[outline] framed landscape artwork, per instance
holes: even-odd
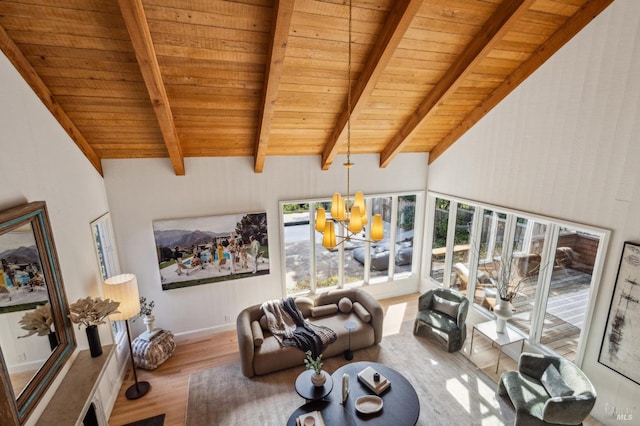
[[[161,280],[163,290],[167,290],[191,286],[268,274],[270,270],[268,248],[267,221],[266,212],[153,221],[153,228]]]
[[[599,362],[640,385],[640,346],[638,342],[640,338],[640,329],[637,325],[640,321],[640,245],[629,242],[625,242],[619,267],[607,321],[606,328],[599,356]]]

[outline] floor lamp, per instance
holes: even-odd
[[[131,340],[129,324],[129,319],[133,318],[140,313],[140,302],[136,276],[132,274],[123,274],[111,277],[104,281],[103,289],[104,291],[104,298],[120,302],[118,309],[119,313],[109,315],[110,319],[116,321],[125,321],[133,374],[135,383],[127,389],[126,394],[127,399],[134,400],[143,396],[150,390],[150,385],[147,381],[138,382]]]

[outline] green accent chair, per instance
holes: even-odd
[[[419,297],[418,311],[416,317],[414,325],[414,334],[418,334],[420,329],[424,328],[438,340],[446,346],[448,352],[453,352],[461,349],[466,338],[466,319],[469,307],[469,302],[465,295],[457,291],[444,288],[436,288],[427,291]]]
[[[518,365],[518,371],[512,371],[502,374],[498,386],[497,393],[502,396],[508,396],[516,411],[515,426],[541,425],[580,425],[590,413],[596,401],[596,391],[589,379],[574,363],[560,357],[528,353],[521,353]]]

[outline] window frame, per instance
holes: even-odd
[[[317,273],[317,263],[315,238],[316,232],[314,227],[315,217],[315,206],[319,203],[331,203],[331,196],[306,199],[283,200],[279,202],[281,255],[283,294],[287,296],[297,296],[309,294],[313,294],[338,288],[349,288],[365,286],[373,286],[411,277],[418,277],[421,259],[422,231],[425,201],[425,192],[418,190],[387,193],[365,194],[368,216],[372,218],[372,200],[378,198],[391,198],[391,219],[388,235],[385,235],[385,240],[394,241],[397,235],[399,198],[403,196],[415,196],[415,207],[413,227],[414,235],[412,244],[413,250],[411,267],[409,271],[397,272],[395,262],[396,244],[389,244],[389,265],[386,276],[371,277],[371,242],[365,242],[365,262],[363,266],[363,276],[361,280],[345,284],[345,252],[343,244],[338,245],[338,285],[329,287],[318,287],[316,279]],[[284,206],[292,204],[309,204],[310,250],[310,259],[311,257],[309,288],[295,292],[288,293],[286,285],[287,268],[286,261],[285,220]],[[367,239],[371,228],[367,227]]]
[[[515,231],[515,221],[518,216],[547,226],[545,240],[550,244],[545,244],[542,263],[548,263],[554,260],[557,237],[560,229],[564,227],[586,232],[599,238],[599,245],[594,264],[590,291],[585,313],[584,325],[581,331],[576,351],[575,363],[580,366],[584,360],[586,340],[589,334],[608,246],[611,231],[607,229],[519,210],[432,191],[427,191],[427,211],[426,215],[432,224],[435,216],[436,198],[451,200],[451,204],[462,203],[476,207],[470,238],[471,252],[468,257],[470,262],[467,291],[467,297],[476,313],[487,319],[492,318],[491,314],[475,305],[473,296],[475,292],[477,273],[478,255],[481,243],[482,219],[485,210],[507,214],[507,220],[504,239],[512,238]],[[541,272],[539,280],[543,285],[534,297],[535,313],[527,340],[529,344],[545,352],[554,353],[551,349],[540,342],[547,303],[551,270]],[[431,264],[432,250],[428,249],[424,253],[422,278],[435,285],[447,288],[451,286],[451,274],[445,273],[441,284],[431,277]],[[453,244],[449,244],[450,229],[448,229],[445,264],[450,266],[453,255]],[[433,225],[426,224],[425,247],[433,247]],[[456,210],[450,208],[449,222],[455,221]],[[508,246],[511,251],[512,242]]]
[[[95,251],[98,269],[103,281],[112,276],[120,274],[120,265],[110,213],[106,212],[94,220],[90,223],[91,235]],[[111,321],[111,328],[114,341],[117,347],[123,347],[125,342],[126,332],[125,326],[123,321]],[[100,239],[100,244],[97,240]]]

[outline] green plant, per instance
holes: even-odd
[[[323,354],[319,354],[315,359],[312,353],[310,350],[305,353],[307,358],[304,360],[305,368],[314,370],[317,375],[321,373],[323,364],[322,360]]]
[[[73,323],[77,323],[79,329],[81,324],[87,327],[94,325],[104,324],[107,316],[113,313],[119,313],[117,309],[121,302],[112,301],[109,299],[103,300],[99,297],[95,298],[87,297],[77,301],[69,306],[70,313],[69,317]]]
[[[155,305],[154,301],[151,301],[147,302],[147,298],[143,296],[140,296],[140,300],[139,298],[141,308],[140,311],[140,315],[144,316],[151,315],[153,309]]]

